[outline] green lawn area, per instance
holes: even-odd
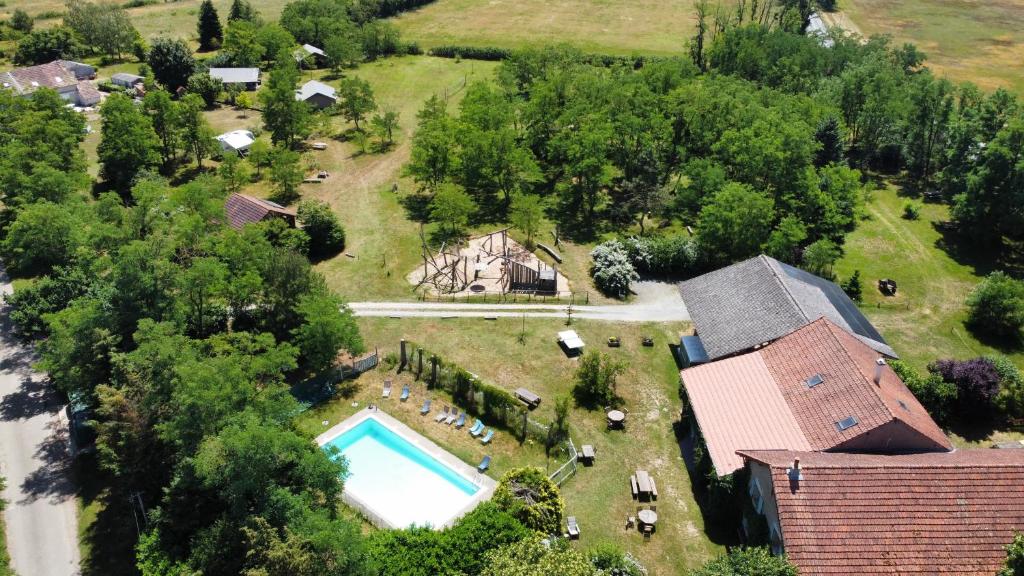
[[[949,219],[948,207],[940,204],[923,204],[919,221],[910,221],[901,217],[907,199],[898,195],[898,188],[891,186],[875,193],[867,208],[867,217],[847,239],[844,256],[835,268],[840,279],[846,279],[856,270],[860,270],[864,286],[863,311],[903,359],[919,370],[925,370],[928,363],[940,358],[963,359],[992,354],[1005,354],[1019,366],[1024,367],[1024,351],[982,342],[964,325],[967,315],[965,300],[972,289],[988,271],[990,264],[983,258],[961,255],[946,250],[942,234],[934,228],[934,223]],[[962,446],[986,447],[996,441],[1023,438],[1019,433],[985,430],[968,436],[948,431],[955,444]],[[892,278],[898,282],[898,295],[886,298],[876,289],[879,278]]]
[[[682,53],[693,26],[692,0],[637,0],[629,3],[619,0],[522,0],[515,2],[504,0],[438,0],[419,9],[402,14],[394,19],[405,39],[419,42],[425,48],[448,44],[516,48],[566,42],[588,51],[618,54],[650,54],[669,55]]]
[[[958,81],[970,80],[989,90],[1001,85],[1024,93],[1024,0],[1000,0],[993,2],[980,3],[961,0],[915,0],[907,2],[892,0],[844,0],[839,4],[865,35],[888,34],[897,42],[912,42],[927,54],[930,67]]]
[[[689,324],[631,324],[617,326],[601,322],[577,321],[573,326],[590,348],[604,351],[629,365],[617,387],[629,412],[626,431],[607,431],[603,412],[573,407],[569,418],[575,445],[593,444],[598,452],[594,467],[580,467],[578,474],[562,486],[567,515],[577,516],[582,529],[581,547],[609,541],[636,556],[655,575],[681,574],[722,550],[705,535],[703,518],[694,497],[672,425],[679,417],[678,372],[668,347]],[[483,381],[512,390],[523,385],[543,397],[542,405],[531,414],[534,419],[544,422],[551,420],[556,397],[570,395],[577,360],[566,358],[555,342],[556,332],[565,328],[563,320],[530,319],[525,322],[525,339],[519,344],[522,320],[359,318],[359,322],[366,344],[379,347],[382,353],[397,352],[400,337],[429,346],[430,350],[478,375]],[[372,402],[474,466],[487,453],[494,458],[490,474],[496,478],[512,467],[534,465],[555,469],[556,461],[546,461],[541,447],[528,444],[521,446],[508,432],[500,431],[486,448],[463,431],[455,431],[417,413],[427,392],[424,383],[415,383],[410,401],[404,404],[395,397],[383,401],[380,396],[383,378],[394,378],[396,387],[412,382],[412,375],[369,371],[353,382],[347,394],[310,411],[299,418],[300,429],[316,435]],[[625,518],[636,510],[629,489],[629,475],[638,468],[649,470],[658,483],[659,532],[647,544],[635,530],[625,531]],[[602,343],[610,335],[618,335],[624,343],[620,349],[607,349]],[[432,390],[434,411],[450,400]],[[644,334],[654,337],[655,347],[645,348],[639,342]]]

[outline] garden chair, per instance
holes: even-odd
[[[477,437],[481,434],[484,429],[484,425],[480,419],[476,419],[475,423],[469,432],[473,437]]]
[[[480,473],[484,473],[489,468],[491,461],[491,456],[486,455],[479,464],[477,468]]]
[[[467,415],[465,411],[462,411],[458,418],[455,422],[455,427],[458,428],[462,428],[465,424]]]
[[[392,387],[392,381],[389,379],[384,381],[383,389],[382,394],[382,398],[389,398],[391,393]]]
[[[420,413],[421,415],[425,415],[429,413],[431,405],[432,400],[428,397],[424,402],[421,408]]]
[[[570,539],[578,539],[580,535],[580,530],[576,519],[573,515],[567,518],[567,522],[568,534]]]
[[[490,428],[481,440],[482,444],[488,444],[492,439],[494,435],[494,430]]]
[[[403,388],[400,398],[400,401],[405,401],[409,398],[410,394],[410,388],[407,384]]]
[[[445,405],[443,409],[435,418],[435,422],[439,423],[445,420],[449,417],[450,410],[449,406]]]

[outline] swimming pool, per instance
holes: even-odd
[[[414,525],[442,528],[493,494],[494,481],[456,458],[395,419],[381,412],[365,410],[321,436],[318,441],[323,448],[335,447],[347,458],[349,475],[346,479],[343,496],[347,503],[363,512],[371,521],[383,527],[403,528]]]

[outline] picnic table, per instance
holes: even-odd
[[[541,397],[535,393],[525,388],[520,387],[515,390],[515,396],[532,408],[537,407],[541,402]]]
[[[637,486],[639,494],[650,494],[652,490],[651,487],[652,483],[649,474],[645,471],[641,470],[637,470],[635,475],[637,480]]]
[[[651,525],[651,526],[655,525],[658,519],[657,513],[653,510],[647,509],[643,509],[638,512],[637,517],[641,524]]]
[[[584,462],[592,462],[595,458],[596,453],[594,447],[588,444],[582,446],[581,451],[579,455],[579,459]]]

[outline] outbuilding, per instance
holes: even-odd
[[[317,109],[322,109],[327,108],[337,103],[336,90],[332,87],[316,80],[312,80],[305,83],[301,88],[296,91],[296,99],[307,103]]]
[[[128,73],[116,73],[111,76],[111,83],[117,86],[125,88],[133,88],[143,83],[145,79],[141,76]]]
[[[246,91],[254,91],[258,89],[260,85],[260,72],[259,68],[210,68],[209,73],[211,77],[216,79],[226,85],[231,84],[238,84],[244,86]]]

